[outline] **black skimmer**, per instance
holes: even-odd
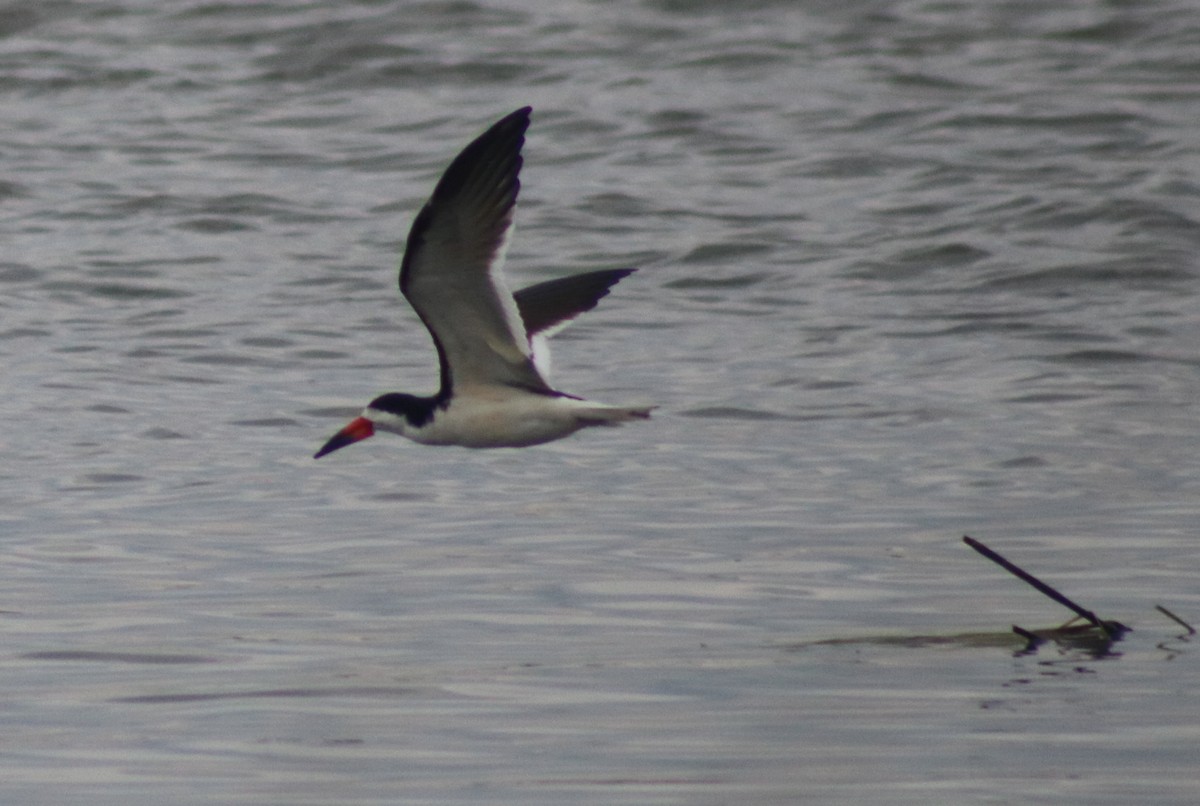
[[[548,357],[545,341],[550,332],[595,305],[615,283],[635,270],[626,268],[593,272],[547,281],[511,294],[500,272],[520,184],[521,152],[532,108],[524,107],[505,117],[472,142],[452,161],[412,225],[400,270],[399,287],[429,331],[440,361],[440,390],[431,397],[394,392],[379,396],[315,454],[315,459],[373,435],[378,430],[393,432],[422,444],[484,448],[529,446],[557,440],[588,426],[609,426],[649,417],[652,406],[616,406],[588,401],[552,388],[546,380]]]

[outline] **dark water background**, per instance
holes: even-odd
[[[1199,622],[1200,394],[1200,15],[1191,2],[470,2],[125,2],[10,3],[0,7],[0,359],[3,369],[0,487],[1,796],[9,804],[964,804],[1193,804],[1200,786],[1194,644],[1154,604]],[[556,382],[595,399],[660,403],[655,421],[520,452],[425,449],[384,436],[316,463],[312,451],[376,392],[429,390],[437,375],[431,344],[395,293],[395,265],[410,219],[456,150],[496,118],[527,102],[535,107],[509,273],[516,285],[594,268],[642,267],[556,342]],[[962,546],[962,533],[974,535],[1133,631],[1106,657],[1054,646],[1021,656],[1008,625],[1054,626],[1066,613]]]

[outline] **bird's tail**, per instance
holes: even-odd
[[[628,406],[600,405],[592,404],[583,409],[577,416],[589,426],[616,426],[628,421],[650,419],[650,414],[658,406]]]

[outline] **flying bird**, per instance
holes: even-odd
[[[501,270],[520,186],[521,152],[532,109],[527,106],[504,117],[467,146],[450,164],[410,229],[399,275],[400,290],[428,329],[440,361],[440,389],[427,397],[392,391],[374,398],[361,414],[324,443],[315,459],[386,430],[423,444],[489,448],[530,446],[557,440],[589,426],[609,426],[649,417],[654,407],[600,404],[554,389],[547,381],[548,353],[545,338],[579,314],[592,309],[614,284],[635,270],[628,268],[595,271],[544,282],[510,293]]]

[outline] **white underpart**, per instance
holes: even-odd
[[[423,444],[434,445],[456,445],[473,448],[524,447],[554,441],[589,426],[613,426],[630,420],[647,418],[652,407],[613,406],[569,397],[528,393],[522,390],[489,386],[465,391],[452,398],[447,408],[437,410],[432,420],[419,428],[412,427],[404,417],[370,409],[363,413],[378,429],[393,432]]]

